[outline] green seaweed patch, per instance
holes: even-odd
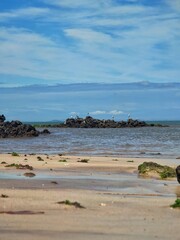
[[[15,152],[12,152],[11,155],[14,156],[19,156],[19,154]]]
[[[148,175],[148,173],[153,172],[157,173],[160,177],[161,179],[172,178],[176,177],[176,173],[174,168],[164,165],[165,166],[156,163],[154,162],[144,162],[144,163],[139,165],[138,168],[139,174],[142,175]]]
[[[170,205],[170,207],[175,208],[180,208],[180,199],[178,198],[176,199],[174,204]]]
[[[6,167],[15,167],[17,169],[26,169],[33,170],[33,167],[27,164],[25,165],[21,164],[17,164],[13,163],[5,166]]]
[[[66,159],[62,159],[57,162],[67,162],[67,160]]]
[[[76,162],[87,163],[89,162],[89,159],[80,159],[82,160],[79,160]]]
[[[71,206],[74,206],[76,208],[80,208],[83,209],[81,208],[85,209],[84,205],[83,207],[79,202],[71,202],[70,200],[66,200],[64,201],[56,202],[59,204]]]

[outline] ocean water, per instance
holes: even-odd
[[[29,138],[7,139],[0,139],[0,152],[3,153],[15,152],[22,153],[36,153],[53,154],[60,153],[72,155],[83,155],[116,156],[138,157],[175,158],[180,156],[180,122],[171,122],[169,127],[153,127],[133,128],[111,129],[79,129],[65,128],[67,129],[59,128],[49,128],[51,134],[47,135],[40,135],[39,137]]]

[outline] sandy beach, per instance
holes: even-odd
[[[180,194],[180,187],[176,179],[166,180],[162,180],[154,178],[143,178],[138,176],[137,166],[145,161],[151,161],[170,166],[175,167],[180,164],[178,159],[160,159],[130,158],[82,156],[38,155],[21,154],[17,157],[10,154],[0,154],[0,239],[6,240],[27,239],[78,239],[131,239],[180,239],[178,234],[180,210],[169,207]],[[5,167],[13,163],[32,166],[34,170],[24,169],[17,169],[14,167]],[[72,203],[77,202],[81,204],[84,208],[75,207],[77,206],[60,203],[67,200]],[[35,177],[28,177],[23,175],[28,172],[34,173]]]

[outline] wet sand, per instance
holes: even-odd
[[[162,164],[166,164],[170,166],[177,166],[179,160],[130,158],[96,157],[86,156],[76,157],[78,156],[38,155],[21,155],[16,157],[9,154],[0,154],[0,193],[9,197],[0,197],[0,239],[7,240],[14,239],[73,239],[124,239],[180,239],[178,234],[180,210],[169,208],[180,193],[179,185],[175,179],[167,180],[161,180],[153,178],[142,178],[138,177],[137,170],[138,165],[145,161],[153,161]],[[4,167],[8,164],[12,163],[21,164],[28,164],[34,168],[33,171]],[[56,203],[65,200],[76,201],[86,208],[81,209],[66,205]],[[32,172],[37,175],[31,178],[23,176],[27,172]],[[79,162],[84,159],[88,160],[88,163]],[[6,164],[1,164],[1,162],[6,162]]]

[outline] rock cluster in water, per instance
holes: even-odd
[[[137,120],[129,119],[127,121],[123,121],[105,120],[95,119],[90,116],[85,117],[87,118],[78,118],[80,117],[74,118],[67,118],[63,125],[59,125],[59,127],[78,128],[128,128],[143,127],[152,126],[156,126],[153,124],[147,124],[146,122]],[[55,126],[58,127],[58,125]]]
[[[22,122],[15,120],[17,121],[10,121],[12,122],[6,121],[5,121],[6,119],[4,115],[0,115],[0,138],[18,137],[34,137],[39,136],[40,133],[49,133],[49,131],[47,130],[43,130],[43,132],[41,132],[35,129],[32,125],[28,124],[23,124]]]

